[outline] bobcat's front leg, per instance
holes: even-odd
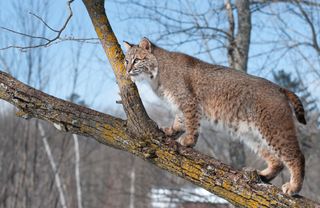
[[[179,132],[183,131],[184,130],[184,126],[183,121],[184,120],[182,115],[178,113],[179,114],[176,114],[174,121],[172,125],[172,126],[164,128],[163,129],[163,130],[167,136],[172,136]]]
[[[192,97],[188,99],[185,99],[183,103],[180,107],[180,109],[182,112],[184,117],[185,123],[186,132],[176,140],[183,146],[191,147],[195,146],[196,143],[199,135],[198,131],[200,124],[200,117],[199,106],[196,97]]]

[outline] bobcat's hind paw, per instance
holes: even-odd
[[[194,147],[196,144],[196,138],[194,136],[188,135],[183,135],[179,137],[176,141],[182,145],[182,146],[189,147]]]
[[[176,130],[172,127],[167,127],[165,128],[161,128],[161,129],[165,134],[166,136],[170,137],[177,138],[185,132],[183,131]]]
[[[285,183],[282,187],[282,191],[286,194],[291,195],[289,196],[297,195],[299,191],[297,187],[291,185],[289,181],[288,183]]]

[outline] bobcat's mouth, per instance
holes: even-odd
[[[139,72],[129,72],[129,75],[132,76],[137,76],[141,73]]]
[[[141,70],[137,69],[133,70],[132,69],[129,73],[130,76],[139,76],[137,75],[141,74]]]

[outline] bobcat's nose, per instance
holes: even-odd
[[[132,66],[129,62],[126,66],[126,72],[128,76],[132,70]]]
[[[131,69],[127,64],[125,67],[126,71],[126,75],[129,76]]]
[[[126,78],[130,78],[130,71],[126,70]]]
[[[127,66],[126,71],[126,77],[129,78],[132,76],[133,72],[133,71],[131,66]]]

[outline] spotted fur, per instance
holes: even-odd
[[[293,112],[301,123],[305,123],[303,107],[298,97],[293,93],[265,79],[225,67],[206,63],[200,60],[182,53],[170,52],[154,45],[144,37],[138,45],[126,44],[127,52],[125,56],[127,73],[134,82],[142,79],[147,80],[156,94],[172,103],[176,106],[182,115],[177,117],[171,127],[165,129],[166,133],[171,134],[182,129],[186,131],[177,141],[184,146],[195,146],[199,133],[200,118],[209,119],[215,128],[228,133],[235,139],[240,139],[267,161],[268,167],[260,172],[260,176],[266,181],[272,180],[282,169],[286,164],[291,174],[290,182],[283,185],[283,191],[291,195],[301,191],[304,175],[304,158],[298,143]]]

